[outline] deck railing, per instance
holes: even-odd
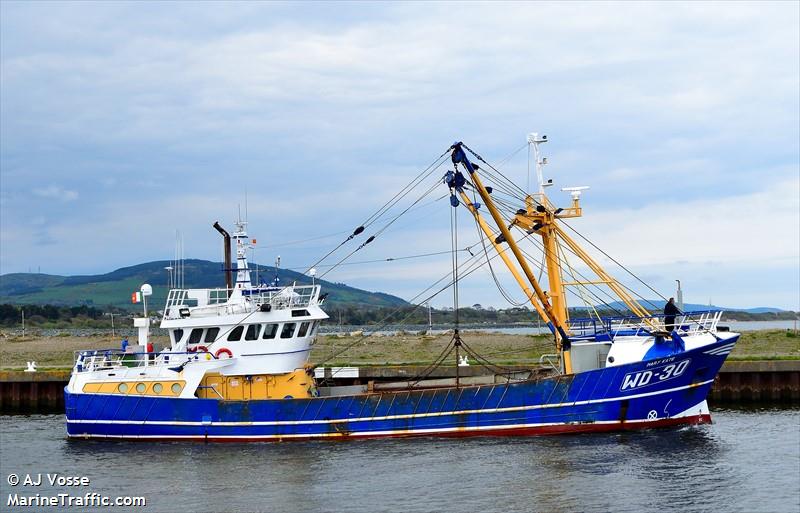
[[[165,308],[165,314],[170,318],[179,318],[189,314],[189,308],[197,309],[192,311],[193,315],[202,314],[207,310],[206,314],[217,313],[220,308],[231,308],[230,313],[238,313],[249,312],[268,304],[273,309],[300,308],[307,307],[319,299],[320,285],[291,285],[284,287],[255,287],[242,290],[240,300],[229,300],[229,296],[233,291],[225,288],[209,289],[173,289],[169,291]]]
[[[121,368],[136,368],[159,365],[179,365],[191,360],[210,359],[218,359],[214,354],[206,352],[174,352],[170,351],[154,352],[129,352],[116,349],[100,349],[96,350],[86,350],[74,351],[74,372],[88,372]]]
[[[613,338],[618,335],[646,335],[658,330],[670,331],[665,324],[665,317],[674,317],[661,314],[654,314],[645,317],[633,316],[625,316],[577,319],[571,319],[569,323],[569,329],[572,334],[579,336],[590,336],[606,334]],[[684,336],[705,332],[715,331],[724,311],[716,310],[686,312],[675,316],[672,327],[679,335]]]

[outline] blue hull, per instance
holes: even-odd
[[[714,379],[736,338],[670,356],[575,374],[506,384],[454,387],[424,390],[381,392],[356,395],[297,399],[230,401],[211,399],[183,399],[72,393],[65,391],[68,436],[144,439],[187,439],[226,441],[441,435],[446,436],[543,434],[644,428],[711,421],[704,403]]]

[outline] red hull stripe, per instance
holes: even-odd
[[[228,437],[224,436],[135,436],[95,435],[72,435],[73,438],[110,438],[146,441],[190,441],[213,442],[229,442],[233,443],[300,440],[331,439],[430,437],[516,436],[532,436],[625,431],[711,423],[710,413],[691,416],[665,419],[623,422],[561,424],[515,427],[511,426],[498,429],[473,429],[467,428],[439,432],[427,430],[423,432],[408,431],[389,433],[385,432],[373,433],[366,432],[356,433],[341,433],[322,435],[280,435]]]

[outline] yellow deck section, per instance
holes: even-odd
[[[304,369],[298,369],[293,372],[285,374],[271,375],[224,376],[217,373],[211,373],[206,375],[201,382],[196,395],[201,398],[232,400],[245,400],[299,398],[312,397],[313,385],[313,380]]]

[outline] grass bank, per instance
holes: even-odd
[[[387,336],[374,336],[363,339],[359,336],[345,336],[325,335],[318,338],[311,355],[311,361],[315,363],[327,360],[326,365],[345,366],[422,364],[430,363],[440,354],[452,337],[450,333],[434,336],[428,336],[417,333],[401,334]],[[72,364],[74,351],[111,348],[119,347],[119,340],[108,335],[39,337],[35,336],[12,336],[0,332],[0,368],[8,370],[24,369],[27,361],[36,361],[40,369],[70,368]],[[518,335],[466,331],[461,334],[464,342],[475,351],[491,361],[501,364],[526,364],[538,362],[542,355],[554,352],[552,339],[544,336]],[[729,359],[739,360],[800,359],[800,336],[790,330],[763,330],[744,333]],[[152,338],[156,348],[165,347],[168,343],[166,336],[157,336]],[[329,356],[344,349],[348,346],[353,346],[329,361]]]

